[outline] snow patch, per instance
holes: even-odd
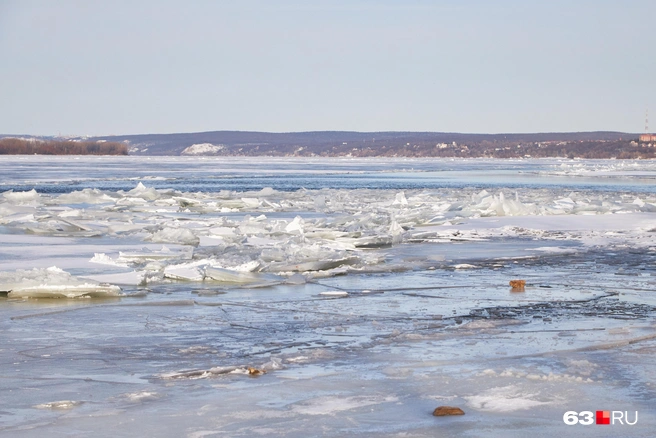
[[[226,148],[222,145],[216,145],[209,143],[201,143],[192,145],[184,149],[181,153],[181,155],[190,155],[194,156],[201,155],[214,155]]]
[[[492,388],[478,395],[463,397],[468,401],[468,405],[474,409],[491,412],[509,412],[530,409],[534,407],[548,405],[554,403],[551,401],[545,401],[539,400],[539,394],[523,392],[518,386],[512,385],[510,386]]]
[[[349,397],[327,396],[315,398],[293,406],[293,411],[300,414],[309,415],[334,415],[340,412],[384,403],[395,402],[399,399],[394,396],[359,396]]]

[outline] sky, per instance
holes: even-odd
[[[652,110],[652,131],[656,131],[656,0],[538,0],[281,0],[274,1],[60,0],[0,0],[0,134],[63,135],[100,135],[235,130],[280,132],[330,130],[371,131],[424,131],[482,133],[601,131],[645,132],[645,110]]]

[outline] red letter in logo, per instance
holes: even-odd
[[[610,423],[610,411],[596,411],[596,424],[601,425],[609,425]]]

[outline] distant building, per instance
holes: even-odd
[[[641,136],[640,134],[639,141],[642,142],[656,142],[656,135],[654,134],[642,134]]]

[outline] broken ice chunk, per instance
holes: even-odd
[[[260,201],[256,198],[254,198],[242,197],[241,200],[246,208],[255,208],[259,206],[260,205]]]
[[[270,229],[270,225],[266,221],[266,216],[262,215],[257,217],[258,218],[253,218],[249,215],[247,215],[239,226],[238,228],[238,232],[243,235],[255,235],[268,234]]]
[[[458,269],[471,269],[476,268],[476,266],[471,264],[461,263],[463,264],[459,264],[453,265],[453,268]]]
[[[346,297],[350,294],[349,293],[345,291],[326,291],[318,293],[320,296],[337,297]]]
[[[403,234],[405,230],[398,224],[396,220],[392,220],[391,225],[390,223],[389,233],[392,237],[392,242],[395,244],[401,243],[403,239]]]
[[[102,274],[81,275],[80,278],[88,279],[102,283],[110,283],[116,285],[144,285],[147,283],[146,272],[129,271],[129,272]]]
[[[376,236],[369,236],[357,238],[353,238],[341,237],[336,239],[336,241],[348,244],[352,244],[355,248],[381,248],[388,247],[392,246],[393,242],[392,236],[386,235],[380,235]]]
[[[128,197],[141,198],[147,200],[154,200],[159,199],[161,195],[156,189],[152,188],[148,188],[139,182],[135,188],[127,192]]]
[[[160,398],[160,396],[157,392],[149,391],[141,391],[137,392],[124,394],[120,397],[130,402],[137,403],[147,401],[156,400]]]
[[[8,292],[8,297],[13,298],[66,298],[89,297],[108,297],[120,295],[121,289],[117,286],[98,283],[92,280],[82,280],[54,266],[46,269],[19,270],[12,272],[0,272],[0,291]]]
[[[208,260],[202,260],[202,261],[166,266],[164,270],[164,277],[169,279],[191,281],[202,281],[204,277],[201,266],[207,264]]]
[[[58,401],[40,404],[34,406],[34,408],[41,409],[66,410],[71,409],[76,406],[80,405],[84,402],[79,401],[67,400],[61,400],[63,401]]]
[[[56,202],[60,204],[79,204],[83,203],[90,204],[97,204],[113,202],[116,200],[98,189],[92,188],[86,188],[80,191],[76,191],[69,193],[62,194],[56,198]]]
[[[265,187],[257,193],[258,195],[263,196],[271,196],[275,194],[277,192],[271,187]]]
[[[34,222],[35,218],[34,214],[37,212],[36,208],[31,206],[21,206],[11,205],[7,203],[0,203],[0,224],[9,224],[13,222],[19,223],[24,222]]]
[[[314,198],[314,208],[320,211],[326,208],[326,199],[324,195],[319,195]]]
[[[40,201],[40,195],[33,189],[29,191],[15,192],[12,190],[7,191],[3,193],[3,197],[9,202],[15,204],[26,204]]]
[[[88,262],[100,264],[110,265],[114,266],[127,267],[128,265],[127,263],[123,263],[113,259],[104,253],[94,253],[94,256]]]
[[[164,228],[152,234],[144,240],[148,240],[153,242],[166,243],[176,243],[186,245],[191,245],[196,246],[200,243],[200,239],[190,230],[186,228],[178,228],[164,227]]]
[[[394,200],[392,205],[398,205],[407,206],[408,202],[403,191],[397,193]]]
[[[214,267],[207,267],[205,270],[205,277],[212,280],[224,283],[248,285],[249,286],[266,286],[284,283],[284,278],[278,276],[273,274],[268,274],[252,272],[246,272]]]
[[[113,234],[130,233],[142,231],[144,230],[144,224],[134,224],[130,221],[131,222],[119,223],[111,223],[108,227],[108,232]]]
[[[296,216],[293,221],[288,224],[285,228],[286,233],[299,234],[303,234],[304,230],[304,221],[300,216]]]
[[[268,270],[272,272],[297,272],[318,271],[322,271],[336,268],[343,265],[347,265],[355,263],[359,260],[358,257],[343,257],[345,258],[335,259],[315,260],[296,263],[289,263],[285,262],[277,263],[273,263],[269,266]]]
[[[214,227],[209,229],[209,233],[213,236],[224,237],[236,237],[235,228],[219,226],[220,227]]]
[[[182,249],[184,250],[174,251],[163,245],[160,251],[152,251],[147,248],[143,248],[142,251],[136,252],[119,252],[118,262],[139,262],[176,259],[191,259],[192,255],[192,248]]]
[[[254,261],[249,261],[236,266],[233,266],[229,268],[233,270],[240,272],[253,272],[259,268],[260,266],[260,262],[253,260]]]
[[[103,234],[99,231],[95,231],[88,227],[73,222],[67,219],[62,218],[58,218],[41,222],[37,222],[36,224],[24,227],[25,231],[32,234],[45,235],[61,237],[94,237]]]
[[[17,287],[8,293],[8,297],[13,298],[69,298],[92,297],[98,298],[105,297],[119,297],[121,289],[117,286],[88,283],[73,285],[42,285],[31,287]]]

